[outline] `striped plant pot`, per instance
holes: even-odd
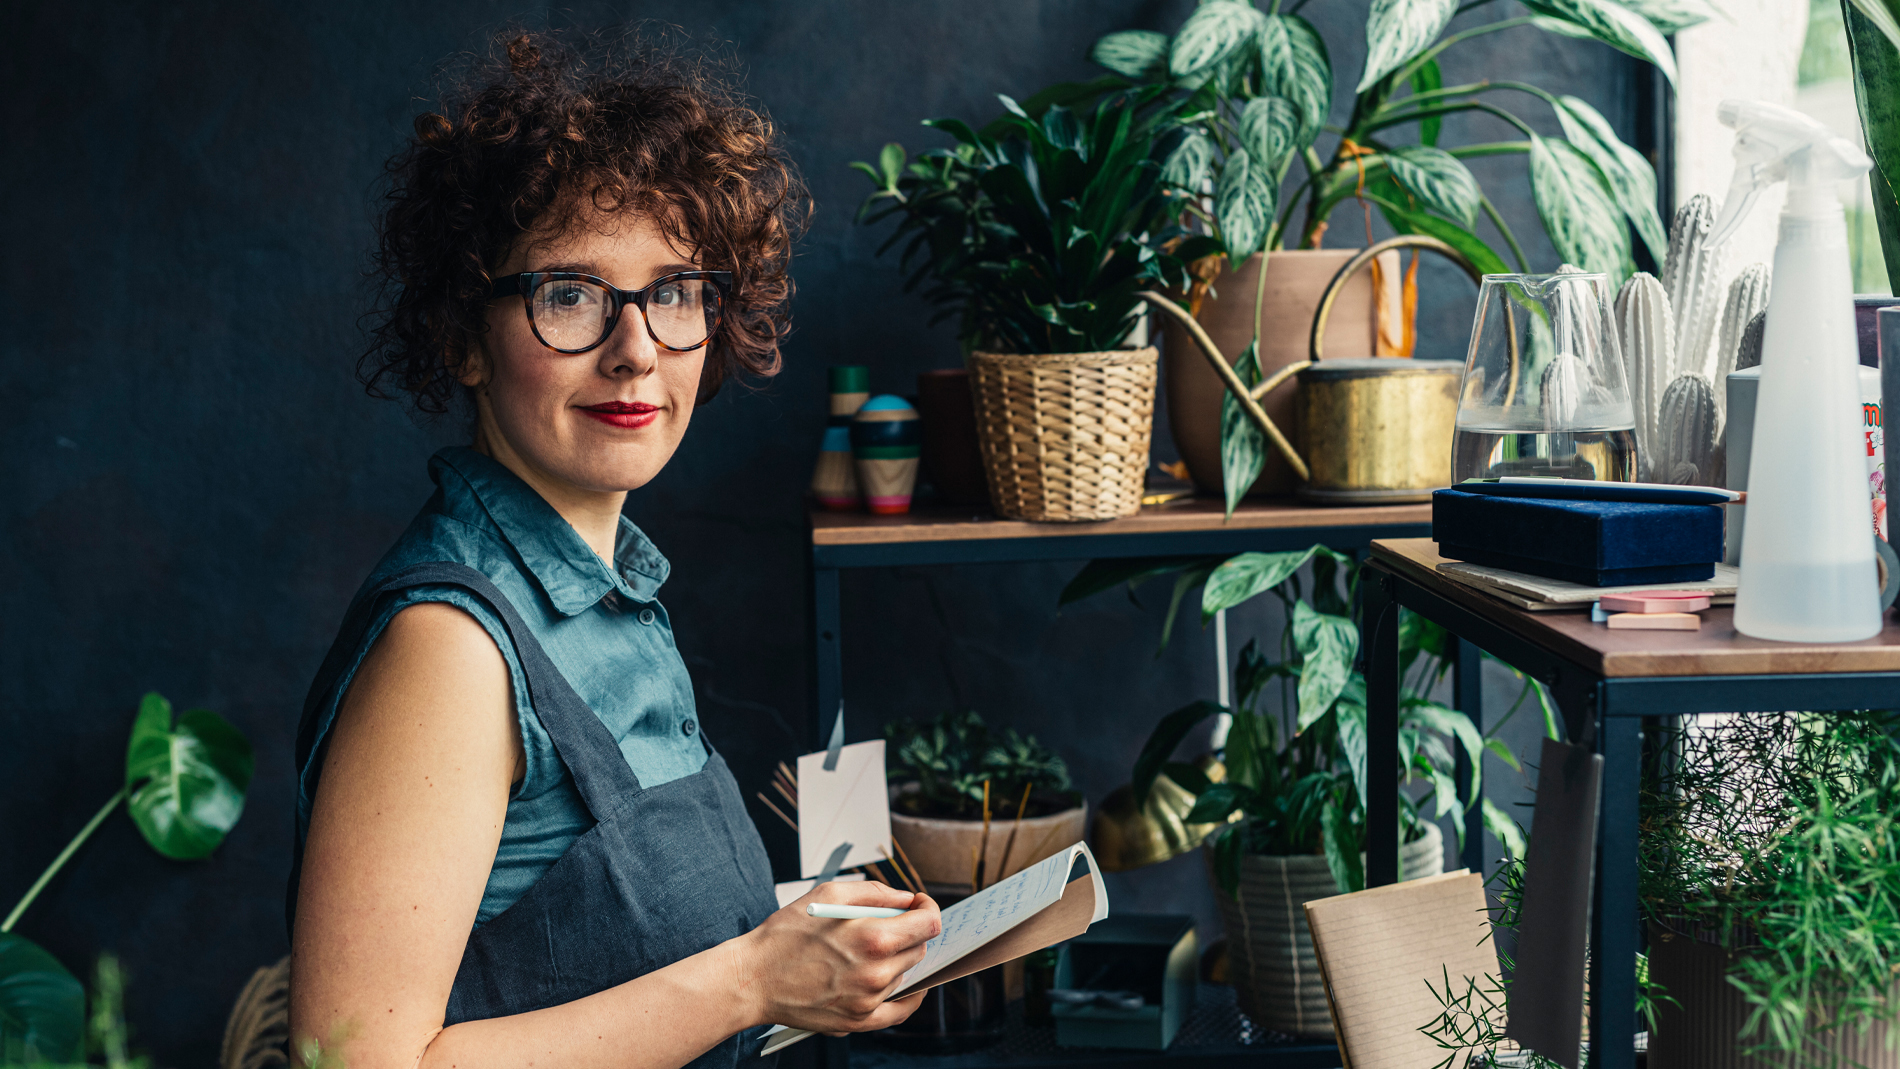
[[[1239,1007],[1261,1028],[1302,1038],[1331,1039],[1333,1030],[1303,903],[1340,893],[1323,855],[1277,856],[1247,855],[1242,858],[1238,899],[1216,888],[1216,896],[1227,938],[1229,979],[1236,990]],[[1425,836],[1401,848],[1401,879],[1408,880],[1440,874],[1443,870],[1443,836],[1437,827],[1427,823]]]

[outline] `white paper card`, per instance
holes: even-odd
[[[827,860],[840,842],[852,844],[840,868],[850,868],[884,860],[892,851],[884,740],[873,740],[842,747],[835,772],[824,771],[825,750],[803,755],[797,761],[798,812],[801,878],[810,879],[823,874]]]
[[[816,878],[810,879],[784,882],[775,885],[775,893],[779,907],[783,908],[818,886]],[[832,882],[860,882],[866,879],[864,873],[840,873]]]

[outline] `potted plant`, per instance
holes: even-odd
[[[957,119],[925,123],[952,136],[956,145],[909,160],[900,145],[886,145],[878,164],[854,163],[877,183],[858,215],[867,224],[895,215],[902,220],[883,248],[904,244],[901,263],[913,288],[957,318],[970,369],[979,436],[993,505],[1005,518],[1064,521],[1105,519],[1137,511],[1147,468],[1156,372],[1156,350],[1122,348],[1141,311],[1140,290],[1185,279],[1178,260],[1139,242],[1165,203],[1150,123],[1137,118],[1143,104],[1161,92],[1153,89],[1109,94],[1086,117],[1056,103],[1031,112],[1004,96],[1005,115],[980,131]]]
[[[1300,1036],[1329,1036],[1331,1024],[1302,905],[1310,899],[1364,888],[1366,827],[1366,718],[1364,678],[1354,667],[1360,635],[1350,615],[1357,579],[1357,562],[1322,545],[1298,552],[1092,562],[1063,590],[1062,603],[1162,575],[1176,575],[1174,595],[1163,630],[1164,645],[1185,592],[1202,583],[1202,620],[1267,593],[1282,602],[1288,622],[1269,656],[1251,639],[1234,665],[1232,705],[1200,700],[1162,717],[1135,763],[1132,787],[1138,802],[1164,778],[1197,797],[1187,822],[1219,825],[1205,848],[1228,940],[1228,971],[1243,1011],[1264,1028]],[[1409,614],[1400,631],[1407,686],[1401,695],[1401,767],[1405,782],[1427,784],[1429,803],[1402,791],[1401,878],[1410,879],[1442,872],[1443,840],[1434,819],[1449,818],[1462,843],[1466,808],[1479,799],[1484,824],[1514,853],[1521,851],[1520,832],[1481,792],[1482,755],[1490,751],[1516,768],[1516,757],[1498,740],[1480,733],[1467,716],[1428,697],[1449,668],[1443,631]],[[1197,765],[1169,760],[1195,724],[1222,712],[1232,716],[1221,755],[1225,777],[1213,782]],[[1311,593],[1305,591],[1298,572],[1311,562]],[[1455,774],[1460,750],[1469,770],[1462,783]]]
[[[1080,793],[1072,789],[1066,763],[1031,736],[1022,736],[1009,727],[993,733],[976,711],[951,712],[929,721],[898,720],[886,725],[892,787],[891,830],[930,894],[961,893],[988,886],[1083,839],[1088,808]]]
[[[1641,805],[1640,888],[1650,923],[1649,979],[1655,988],[1650,1058],[1657,1069],[1687,1065],[1900,1066],[1890,1035],[1900,993],[1900,774],[1900,714],[1885,712],[1747,714],[1657,737],[1655,750],[1672,755],[1647,767]]]
[[[1487,272],[1505,272],[1504,260],[1476,230],[1480,214],[1488,219],[1521,270],[1530,270],[1516,237],[1461,160],[1509,154],[1525,155],[1541,220],[1563,260],[1619,277],[1632,270],[1628,222],[1660,263],[1667,244],[1656,208],[1656,183],[1650,164],[1616,137],[1609,123],[1586,102],[1521,82],[1489,81],[1443,86],[1437,58],[1449,48],[1479,36],[1524,27],[1600,41],[1655,64],[1673,82],[1674,60],[1664,35],[1708,18],[1701,0],[1664,4],[1590,0],[1528,0],[1529,13],[1445,34],[1454,13],[1482,5],[1443,0],[1383,0],[1372,5],[1366,26],[1367,55],[1347,122],[1327,128],[1334,73],[1325,43],[1310,23],[1276,3],[1266,12],[1246,0],[1205,0],[1173,35],[1147,30],[1124,30],[1099,39],[1090,56],[1115,75],[1091,86],[1098,90],[1136,85],[1163,90],[1152,102],[1164,157],[1162,178],[1180,225],[1158,236],[1211,235],[1227,259],[1225,283],[1221,258],[1196,251],[1186,301],[1221,350],[1254,367],[1250,382],[1305,357],[1314,308],[1329,280],[1352,253],[1320,248],[1333,210],[1351,198],[1378,210],[1395,231],[1440,237]],[[1251,450],[1253,476],[1223,460],[1233,436],[1259,437],[1249,421],[1220,419],[1222,386],[1179,325],[1164,322],[1171,429],[1195,482],[1208,491],[1234,481],[1273,493],[1292,489],[1291,471],[1262,447]],[[1518,139],[1440,148],[1442,117],[1456,112],[1484,112],[1516,128]],[[1526,94],[1553,108],[1566,137],[1546,137],[1491,99],[1497,93]],[[1372,341],[1371,294],[1363,285],[1345,297],[1333,330],[1363,330],[1363,342]],[[1290,425],[1293,402],[1283,393],[1264,402],[1270,416]],[[1411,355],[1409,322],[1391,352],[1368,345],[1366,355]],[[1289,196],[1281,193],[1297,161],[1302,175]],[[1415,273],[1406,274],[1404,307],[1412,308]],[[1343,336],[1333,350],[1355,355]],[[1083,98],[1090,87],[1078,86],[1066,96]],[[1322,134],[1335,138],[1322,155]]]

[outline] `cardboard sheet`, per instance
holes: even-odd
[[[1481,876],[1461,871],[1308,902],[1305,907],[1345,1069],[1421,1069],[1441,1063],[1450,1052],[1419,1030],[1438,1019],[1443,1008],[1434,990],[1442,991],[1447,973],[1456,990],[1463,992],[1465,978],[1497,977],[1499,970]],[[1460,1053],[1452,1067],[1462,1069],[1468,1056]]]
[[[839,868],[852,868],[883,860],[894,852],[891,837],[884,739],[843,746],[837,753],[836,770],[826,771],[827,750],[799,756],[797,770],[800,876],[808,880],[822,874],[833,851],[842,843],[851,844]]]
[[[1491,566],[1452,561],[1439,564],[1436,570],[1443,576],[1531,611],[1586,610],[1599,598],[1607,594],[1627,593],[1664,588],[1671,590],[1694,590],[1709,595],[1712,605],[1733,604],[1739,576],[1738,569],[1733,565],[1715,564],[1715,576],[1709,580],[1618,586],[1598,587],[1516,572]]]

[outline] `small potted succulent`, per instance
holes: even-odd
[[[953,118],[926,122],[956,142],[909,159],[900,145],[886,145],[877,164],[854,163],[877,184],[858,214],[864,224],[895,216],[902,220],[883,248],[904,245],[899,266],[910,275],[905,283],[958,319],[971,377],[979,437],[993,506],[1004,517],[1045,521],[1102,520],[1138,511],[1148,461],[1158,358],[1153,347],[1124,348],[1143,307],[1139,292],[1186,279],[1179,260],[1140,241],[1165,206],[1152,128],[1138,113],[1157,90],[1108,95],[1087,115],[1045,100],[1023,105],[1003,96],[1004,115],[981,130]]]
[[[1088,808],[1080,793],[1072,789],[1066,764],[1032,736],[1021,736],[1011,727],[993,733],[978,713],[964,710],[926,721],[899,720],[886,725],[892,790],[892,833],[932,895],[968,893],[974,887],[986,887],[1083,839]]]

